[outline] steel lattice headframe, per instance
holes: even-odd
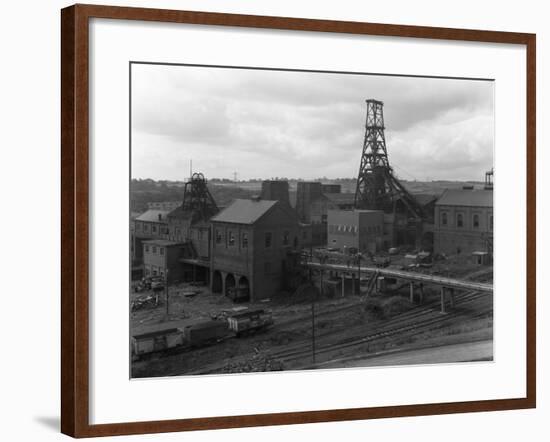
[[[185,184],[182,208],[184,212],[194,213],[202,219],[208,219],[219,211],[218,207],[208,189],[206,179],[202,173],[194,173],[189,181]]]
[[[419,204],[414,198],[402,185],[394,175],[388,159],[384,129],[383,102],[372,99],[368,99],[367,104],[367,112],[365,128],[365,134],[355,196],[355,207],[359,209],[382,210],[386,212],[396,211],[396,203],[400,200],[411,216],[418,219],[423,219],[423,212]]]

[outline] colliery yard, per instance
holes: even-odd
[[[392,352],[492,340],[492,295],[474,291],[461,291],[455,295],[452,308],[449,302],[446,313],[441,312],[440,291],[426,287],[424,302],[410,302],[407,287],[396,292],[378,293],[366,296],[364,288],[361,295],[348,293],[343,297],[321,297],[304,292],[298,300],[287,294],[281,299],[248,304],[247,310],[265,309],[271,311],[274,325],[244,337],[226,336],[204,347],[176,349],[172,351],[161,350],[133,363],[133,377],[140,377],[249,372],[321,368],[332,361],[354,360],[360,357],[369,358]],[[209,292],[206,287],[201,287],[202,292],[193,297],[188,296],[189,290],[196,290],[195,286],[182,284],[171,292],[171,314],[167,317],[164,303],[152,309],[132,313],[132,321],[136,332],[149,329],[150,324],[161,329],[175,324],[205,322],[212,318],[243,311],[228,299]],[[482,359],[492,359],[492,353],[486,353]],[[485,274],[475,279],[488,279]]]
[[[377,361],[396,364],[429,361],[457,362],[492,359],[493,315],[492,256],[493,220],[493,171],[486,172],[484,183],[425,194],[411,193],[393,173],[386,148],[381,101],[367,100],[366,128],[355,192],[344,192],[338,183],[297,181],[291,190],[288,180],[265,180],[259,195],[231,200],[225,207],[219,207],[203,174],[193,173],[183,189],[182,202],[156,202],[148,209],[131,217],[132,283],[130,293],[132,377],[143,377],[252,372],[377,365]],[[223,183],[225,194],[240,187],[237,183]]]

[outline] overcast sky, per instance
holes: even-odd
[[[329,178],[357,176],[363,141],[366,108],[365,99],[373,98],[383,101],[389,161],[398,176],[404,179],[482,180],[485,172],[493,166],[493,83],[488,81],[459,80],[340,74],[288,72],[221,68],[133,64],[132,69],[132,178],[186,180],[189,175],[189,160],[193,159],[193,169],[204,173],[207,178],[232,178],[236,170],[239,179],[283,177],[309,179],[325,176]]]

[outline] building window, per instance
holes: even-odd
[[[478,214],[474,214],[473,217],[473,227],[475,228],[479,228],[479,216]]]
[[[448,213],[445,212],[441,213],[441,225],[446,226],[448,223],[448,219],[447,214]]]
[[[144,232],[148,232],[149,228],[148,224],[143,224],[143,230]]]
[[[307,238],[307,231],[305,230],[302,231],[302,236],[303,240],[306,240]]]
[[[153,225],[152,228],[152,233],[156,233],[157,229],[156,225]]]
[[[157,248],[158,247],[154,246],[152,248],[152,253],[155,254],[157,253]]]
[[[164,247],[160,247],[159,250],[160,255],[164,255]]]
[[[230,246],[234,246],[235,244],[235,237],[234,232],[230,230],[228,233],[228,245]]]
[[[270,232],[266,232],[265,235],[265,248],[270,248],[272,244],[272,233]]]
[[[221,244],[222,240],[222,234],[220,229],[216,229],[216,244]]]
[[[242,248],[247,248],[248,246],[248,233],[244,232],[242,234]]]
[[[459,213],[456,216],[456,225],[458,228],[462,228],[463,226],[463,214]]]
[[[489,230],[492,231],[493,229],[493,215],[490,215],[489,218]]]
[[[145,247],[144,248],[146,253],[149,253],[149,245],[145,245]]]
[[[289,245],[290,239],[289,237],[290,235],[289,231],[284,231],[283,234],[283,245],[285,246]]]

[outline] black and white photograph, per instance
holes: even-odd
[[[130,245],[129,250],[130,378],[140,378],[432,364],[487,363],[493,362],[493,284],[494,80],[481,78],[441,78],[362,72],[312,71],[235,66],[216,66],[131,62],[130,67]]]

